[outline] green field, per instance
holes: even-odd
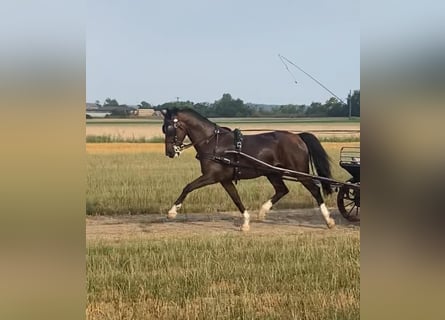
[[[108,242],[89,242],[87,249],[87,319],[94,319],[315,319],[359,319],[360,285],[359,259],[360,253],[359,236],[357,232],[345,232],[339,233],[310,233],[297,235],[251,236],[243,234],[220,236],[201,235],[185,237],[154,238],[150,241]]]
[[[166,213],[186,185],[200,175],[199,161],[196,160],[194,150],[185,151],[179,158],[170,159],[165,156],[162,144],[145,144],[141,147],[137,144],[133,144],[129,152],[101,152],[87,151],[87,181],[86,200],[87,204],[86,213],[95,215],[116,214]],[[217,184],[196,190],[189,195],[181,208],[181,212],[204,212],[208,213],[224,211],[237,211],[236,207],[221,186]],[[257,179],[240,181],[237,185],[241,198],[248,210],[256,211],[267,200],[273,195],[274,190],[265,177]],[[298,183],[286,182],[291,192],[273,207],[277,209],[316,207],[316,203],[308,191]],[[341,181],[346,181],[349,177],[348,173],[338,166],[338,159],[340,147],[346,145],[359,145],[356,143],[323,143],[332,160],[332,170],[334,178]],[[325,199],[328,206],[336,206],[334,194]],[[146,145],[153,148],[148,151],[142,148]],[[105,144],[105,148],[111,148],[112,144]],[[100,144],[90,144],[91,149]]]

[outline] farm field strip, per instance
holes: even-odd
[[[348,122],[343,121],[337,122],[333,121],[327,122],[305,121],[295,122],[297,121],[277,122],[268,121],[258,122],[249,121],[245,119],[236,121],[232,119],[225,121],[219,121],[222,119],[217,119],[216,123],[220,125],[232,128],[239,128],[243,130],[257,129],[276,130],[314,131],[321,130],[360,130],[360,123],[352,121]],[[153,138],[162,137],[161,120],[146,122],[139,121],[129,122],[125,122],[126,119],[121,119],[121,122],[116,121],[110,122],[101,121],[87,122],[86,131],[86,136],[100,136],[104,135],[125,138]],[[344,133],[339,132],[335,133],[318,133],[319,136],[333,135],[338,136],[357,136],[360,134],[347,132]],[[253,132],[245,133],[248,134],[253,134]]]

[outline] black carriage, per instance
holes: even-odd
[[[340,153],[340,158],[339,165],[349,173],[352,177],[347,182],[348,184],[342,184],[338,187],[337,202],[338,209],[343,216],[350,221],[359,221],[360,219],[359,213],[360,209],[360,188],[353,187],[349,184],[354,184],[356,186],[360,186],[360,147],[342,147]]]

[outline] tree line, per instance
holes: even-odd
[[[333,97],[329,99],[324,103],[317,102],[313,102],[309,105],[302,105],[292,104],[272,106],[257,105],[245,102],[239,98],[235,99],[228,93],[224,93],[221,99],[217,100],[213,103],[204,102],[196,103],[189,101],[184,101],[168,102],[154,106],[143,100],[137,107],[144,109],[152,108],[159,110],[170,108],[189,108],[195,110],[206,117],[346,117],[350,116],[355,117],[360,117],[360,90],[355,90],[353,93],[348,95],[346,104]],[[114,99],[107,98],[102,106],[127,106],[121,105]],[[96,101],[96,105],[100,106],[100,102]]]

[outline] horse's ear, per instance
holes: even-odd
[[[161,109],[160,111],[164,117],[167,115],[167,110],[165,109]]]

